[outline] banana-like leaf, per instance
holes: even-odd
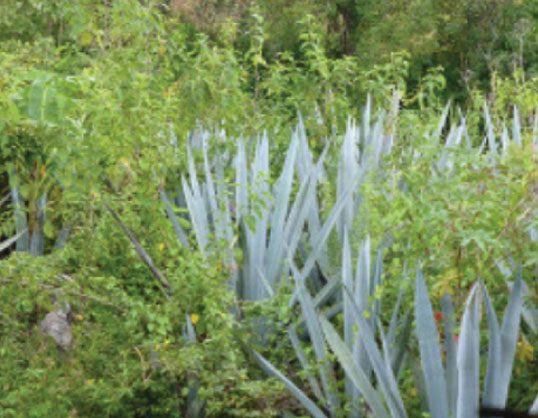
[[[415,314],[421,361],[427,390],[427,395],[429,408],[432,418],[448,418],[448,409],[447,391],[442,362],[441,351],[438,336],[438,331],[436,326],[432,308],[422,274],[419,269],[417,273],[417,280],[415,292]]]
[[[470,293],[467,300],[461,326],[461,334],[459,340],[457,360],[458,362],[458,394],[456,418],[467,418],[476,416],[479,406],[479,338],[480,334],[479,325],[479,300],[477,296],[477,284],[475,284]]]

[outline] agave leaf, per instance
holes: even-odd
[[[353,274],[351,264],[351,253],[348,234],[346,228],[344,228],[344,243],[342,253],[342,274],[343,296],[344,327],[344,340],[347,346],[351,346],[352,342],[354,322],[351,304],[351,296],[353,289],[353,283],[352,276]]]
[[[305,262],[301,272],[301,280],[304,280],[314,266],[316,261],[319,257],[322,250],[346,202],[350,198],[356,186],[361,180],[365,174],[362,169],[361,172],[347,190],[337,200],[329,216],[323,225],[319,233],[316,237],[315,242],[316,243]],[[296,289],[289,303],[290,306],[295,303],[297,296],[297,289]]]
[[[289,202],[294,176],[294,167],[297,154],[298,145],[298,141],[294,140],[289,146],[281,175],[275,185],[275,204],[270,223],[271,229],[265,264],[268,279],[271,284],[275,283],[279,274],[284,253],[284,247],[282,243],[285,238],[284,234],[285,230],[285,222],[288,211]]]
[[[309,230],[310,243],[312,248],[315,248],[318,243],[317,237],[320,235],[319,218],[319,211],[317,202],[316,189],[317,182],[320,177],[323,170],[323,165],[329,149],[328,144],[326,145],[316,164],[312,169],[307,178],[303,180],[298,194],[293,204],[286,222],[285,235],[286,242],[288,243],[288,252],[295,253],[301,239],[303,226],[306,218],[309,228],[315,223],[314,228]],[[326,243],[322,242],[317,252],[319,256],[317,260],[322,266],[327,264]]]
[[[382,284],[383,257],[382,247],[380,246],[377,251],[376,261],[374,267],[373,275],[370,290],[370,296],[374,296],[375,292]],[[373,333],[375,333],[376,322],[376,318],[379,316],[381,308],[381,298],[374,298],[373,309],[373,315],[370,316],[370,321]]]
[[[2,242],[0,242],[0,252],[4,251],[7,248],[17,241],[26,231],[24,230],[19,232],[16,235]]]
[[[46,191],[37,202],[37,218],[33,228],[32,234],[30,242],[30,254],[35,256],[39,256],[43,255],[44,251],[44,234],[43,229],[45,222],[45,213],[47,198]]]
[[[513,139],[518,147],[522,146],[521,132],[521,128],[519,114],[517,108],[518,107],[514,105],[513,112]]]
[[[29,251],[29,234],[26,214],[24,201],[20,192],[20,189],[16,186],[12,185],[10,189],[11,189],[11,195],[13,206],[13,213],[16,224],[16,230],[19,237],[16,243],[16,251]]]
[[[495,140],[494,129],[493,124],[491,120],[487,103],[484,106],[484,110],[486,122],[487,137],[489,149],[491,153],[496,154],[497,154],[497,145]]]
[[[402,368],[407,351],[407,345],[411,335],[412,327],[413,317],[411,313],[407,313],[403,321],[402,331],[398,335],[394,343],[392,344],[394,348],[392,348],[391,355],[391,368],[395,376],[398,377]]]
[[[204,162],[204,169],[206,190],[206,194],[212,222],[214,227],[217,239],[224,238],[224,231],[220,228],[221,224],[218,220],[220,218],[219,213],[219,208],[217,202],[215,187],[213,180],[213,176],[211,172],[207,150],[207,139],[204,134],[202,144],[202,150]]]
[[[489,343],[487,369],[484,386],[483,405],[494,408],[503,408],[505,405],[505,400],[503,400],[503,387],[501,371],[501,364],[502,348],[500,327],[490,298],[484,285],[482,285],[483,294],[486,308],[489,332]]]
[[[172,207],[168,196],[162,187],[163,186],[159,186],[159,192],[162,200],[165,206],[166,213],[172,224],[175,234],[179,241],[181,245],[185,248],[190,249],[190,245],[189,244],[185,233],[182,228]]]
[[[328,418],[321,409],[317,407],[315,403],[289,379],[277,369],[268,361],[264,357],[254,350],[250,350],[254,358],[265,372],[276,377],[283,382],[290,392],[309,412],[315,418]]]
[[[182,179],[183,191],[191,219],[191,223],[195,232],[196,239],[200,250],[203,256],[207,256],[206,250],[208,243],[209,226],[207,216],[203,199],[198,189],[197,193],[194,189],[192,192],[185,178],[183,176]]]
[[[522,288],[522,296],[524,299],[523,301],[521,314],[525,322],[534,333],[538,332],[538,310],[531,300],[530,301],[530,291],[526,283],[523,281],[521,282]],[[512,291],[514,283],[506,281],[508,289]],[[507,269],[510,275],[511,271]],[[529,298],[527,301],[525,298]]]
[[[295,326],[291,325],[288,329],[288,334],[293,347],[302,366],[306,370],[310,368],[310,365],[308,361],[305,353],[301,346],[296,330]],[[313,374],[309,373],[307,377],[309,383],[311,388],[314,393],[319,399],[323,399],[323,394],[317,380]]]
[[[366,402],[372,410],[375,417],[384,418],[389,418],[389,415],[383,404],[379,395],[372,385],[369,378],[364,373],[362,369],[357,364],[348,348],[340,338],[330,323],[324,318],[320,316],[320,321],[327,341],[337,357],[342,368],[345,370],[346,374],[363,396]]]
[[[355,320],[358,324],[358,336],[362,341],[368,353],[371,363],[392,415],[394,418],[407,417],[402,399],[399,392],[396,379],[390,366],[386,364],[381,355],[378,348],[370,325],[366,320],[354,301],[353,300],[351,305],[355,316]]]
[[[327,358],[326,348],[319,320],[317,315],[310,295],[304,284],[304,280],[299,273],[290,258],[289,262],[293,272],[298,292],[298,296],[306,323],[307,328],[312,342],[317,361],[321,364],[320,373],[323,390],[328,400],[330,410],[334,413],[339,404],[338,398],[334,388],[334,378],[333,373]]]
[[[501,328],[501,344],[502,348],[500,378],[501,380],[502,390],[498,395],[503,402],[506,402],[513,364],[520,324],[522,301],[522,270],[520,266],[512,289],[504,316]]]
[[[461,334],[459,339],[458,354],[458,390],[457,411],[456,418],[467,418],[476,416],[479,406],[479,367],[480,363],[479,356],[479,300],[476,294],[477,288],[477,284],[475,284],[469,294],[466,305],[461,325]]]
[[[430,301],[421,271],[417,271],[417,280],[415,292],[415,314],[421,361],[426,385],[429,410],[433,418],[448,418],[448,411],[447,392],[442,363],[441,351],[438,338],[438,334]]]
[[[71,226],[68,224],[63,224],[59,234],[54,245],[54,248],[59,249],[63,249],[65,246],[68,237],[71,231]]]
[[[353,287],[353,274],[351,262],[351,252],[347,230],[347,226],[344,226],[344,245],[342,251],[342,269],[343,299],[344,327],[344,340],[347,347],[353,347],[353,329],[356,324],[353,317],[351,302]],[[354,410],[358,411],[360,407],[360,399],[352,381],[350,377],[346,375],[346,394],[352,401]]]
[[[245,146],[241,137],[238,141],[238,145],[237,154],[235,159],[236,175],[236,210],[238,219],[244,218],[248,210],[248,173]]]
[[[338,167],[337,180],[337,196],[342,195],[346,189],[353,181],[359,169],[358,156],[358,149],[353,129],[348,125],[341,148]],[[337,223],[337,231],[340,238],[340,242],[343,242],[345,228],[351,227],[355,212],[353,199],[349,199],[346,204],[341,213]]]
[[[533,414],[538,415],[538,394],[537,396],[531,407],[529,411],[529,414]]]
[[[458,381],[457,354],[457,349],[454,332],[455,326],[455,322],[454,311],[451,296],[447,293],[441,298],[441,306],[444,323],[444,347],[446,355],[446,369],[445,376],[447,388],[447,395],[450,414],[454,415],[456,411],[457,405]]]
[[[450,109],[451,102],[449,101],[448,101],[444,109],[440,119],[436,130],[434,134],[434,138],[440,139],[441,138],[441,134],[444,128]]]

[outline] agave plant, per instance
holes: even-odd
[[[425,382],[417,385],[427,406],[427,411],[433,418],[456,417],[478,417],[480,394],[479,365],[480,361],[480,298],[484,302],[488,321],[489,337],[487,368],[482,395],[482,406],[501,411],[505,407],[515,353],[521,315],[523,283],[520,272],[515,281],[501,326],[500,327],[491,300],[483,283],[477,282],[469,292],[460,326],[459,343],[455,342],[452,302],[449,295],[445,295],[441,301],[443,313],[444,341],[442,349],[439,339],[439,332],[422,274],[418,271],[415,292],[415,319],[421,366],[417,377]],[[394,320],[397,316],[397,306],[386,335],[373,308],[367,315],[361,305],[362,301],[348,279],[342,286],[349,297],[344,305],[344,338],[340,336],[325,314],[315,312],[314,302],[303,284],[296,282],[301,294],[300,302],[307,320],[309,336],[315,346],[320,344],[321,329],[327,344],[316,350],[326,352],[330,346],[346,376],[346,394],[354,393],[352,397],[353,408],[349,416],[408,417],[398,386],[398,376],[403,364],[402,357],[408,355],[406,347],[409,341],[409,333],[402,330],[396,343],[394,337]],[[335,416],[334,411],[323,404],[323,398],[313,401],[298,387],[256,352],[254,357],[267,372],[281,379],[291,392],[314,417]],[[538,412],[538,396],[530,410],[530,414]],[[349,321],[356,325],[356,333],[350,337]],[[367,364],[361,356],[358,346],[363,348],[367,356]],[[368,407],[360,409],[359,394]],[[378,325],[377,333],[372,325],[373,317]],[[349,263],[344,260],[343,270],[349,270]],[[371,370],[375,376],[376,386],[373,382]],[[381,343],[381,348],[376,341],[376,335]],[[323,409],[317,406],[321,401]]]
[[[32,255],[39,256],[44,254],[45,242],[45,237],[44,230],[46,219],[47,193],[45,191],[37,201],[37,209],[32,228],[29,227],[29,223],[26,204],[21,193],[20,188],[16,180],[16,174],[14,170],[10,174],[10,194],[12,206],[13,216],[16,232],[15,239],[6,245],[16,244],[16,251],[24,252],[28,252]],[[64,226],[58,235],[54,247],[57,248],[63,248],[70,231],[70,226]]]
[[[357,192],[369,168],[380,164],[380,157],[390,150],[391,138],[382,133],[383,120],[379,119],[372,129],[369,125],[370,111],[369,105],[365,111],[366,124],[360,129],[350,120],[340,153],[339,173],[335,203],[326,220],[322,224],[317,193],[317,186],[320,180],[325,177],[324,163],[328,150],[327,146],[316,163],[314,162],[301,120],[291,139],[281,172],[273,186],[269,178],[269,140],[266,133],[256,141],[253,160],[249,164],[245,143],[240,138],[232,162],[235,173],[235,184],[225,184],[224,177],[226,155],[217,154],[211,163],[207,151],[208,132],[202,131],[190,141],[200,144],[203,157],[203,170],[204,182],[199,181],[191,147],[188,148],[189,179],[182,177],[180,194],[183,198],[199,249],[206,256],[210,250],[211,237],[239,245],[243,254],[243,265],[232,275],[231,284],[242,300],[262,300],[272,295],[281,277],[288,254],[292,257],[302,254],[303,262],[308,275],[312,275],[314,264],[319,262],[325,268],[327,261],[326,242],[335,226],[339,229],[351,228],[352,216],[359,202]],[[180,244],[190,248],[187,235],[173,206],[174,200],[161,188],[161,197]],[[240,240],[235,240],[232,219],[235,219],[240,231]],[[230,245],[226,256],[233,265],[233,249]],[[301,240],[306,226],[308,242]],[[297,181],[297,193],[292,195],[292,188]]]

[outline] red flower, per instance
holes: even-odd
[[[458,334],[454,334],[453,338],[455,343],[458,343],[459,342],[459,338]]]
[[[438,321],[442,320],[443,316],[442,317],[442,313],[439,312],[435,312],[434,315],[436,321]]]

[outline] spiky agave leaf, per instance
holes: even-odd
[[[467,418],[476,416],[479,406],[479,334],[479,300],[477,296],[477,288],[478,282],[473,287],[468,297],[461,325],[461,331],[459,339],[457,358],[458,366],[458,392],[456,418]]]
[[[338,397],[335,388],[335,380],[332,368],[327,358],[327,352],[320,323],[311,297],[304,283],[304,279],[295,266],[291,258],[288,261],[291,267],[298,293],[298,297],[303,313],[310,338],[313,346],[317,361],[320,363],[320,374],[323,391],[327,398],[329,411],[334,415],[339,405]]]
[[[455,328],[455,323],[454,310],[450,294],[446,293],[441,300],[441,305],[444,329],[444,348],[446,355],[446,366],[445,375],[447,390],[447,396],[450,414],[455,415],[457,404],[458,382],[457,349],[454,332]]]
[[[442,361],[441,352],[436,325],[430,301],[421,271],[417,271],[417,281],[415,291],[415,311],[417,331],[419,343],[420,355],[427,391],[427,395],[429,408],[432,418],[448,418],[448,410],[447,392]]]
[[[338,358],[340,364],[345,371],[347,377],[351,380],[355,387],[363,396],[366,402],[373,412],[375,417],[386,418],[390,416],[383,403],[379,395],[372,385],[370,379],[358,364],[347,346],[341,339],[336,331],[326,318],[320,317],[321,324],[326,338],[332,350]]]
[[[26,231],[24,230],[17,233],[17,234],[10,238],[1,242],[0,243],[0,252],[3,251],[8,248],[20,238],[22,234],[26,233]]]
[[[251,349],[250,351],[255,359],[263,370],[267,373],[277,378],[284,383],[284,384],[290,392],[309,412],[315,418],[328,418],[322,410],[302,391],[289,379],[259,353]]]

